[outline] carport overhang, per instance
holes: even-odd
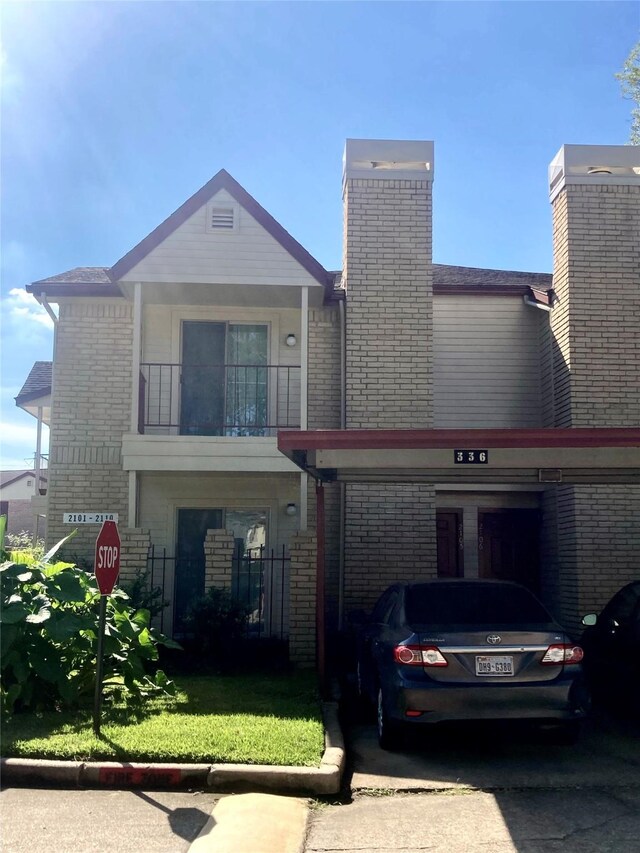
[[[640,484],[640,428],[571,428],[565,429],[484,429],[279,431],[278,449],[319,482],[365,483],[370,482],[425,482],[439,484],[569,484]]]
[[[475,485],[512,484],[537,485],[640,484],[640,428],[556,428],[548,429],[327,430],[283,431],[278,432],[278,449],[316,480],[317,518],[316,627],[318,672],[322,691],[326,691],[325,631],[324,522],[324,483],[415,483]]]

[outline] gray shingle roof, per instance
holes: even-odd
[[[433,269],[434,286],[446,285],[453,286],[527,286],[542,289],[552,288],[552,274],[467,267],[450,265],[434,264]]]
[[[15,399],[17,404],[19,404],[33,398],[43,396],[51,392],[52,370],[52,361],[36,361],[33,366],[19,393]]]
[[[32,283],[35,285],[58,283],[89,284],[101,284],[99,283],[112,284],[108,274],[108,267],[77,267],[59,274]]]

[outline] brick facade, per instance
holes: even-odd
[[[553,201],[554,289],[559,300],[550,315],[552,382],[546,389],[544,404],[547,425],[562,427],[637,427],[640,423],[640,335],[640,186],[618,185],[612,175],[609,182],[592,185],[568,183]],[[640,545],[640,488],[631,486],[588,486],[552,488],[544,498],[546,523],[554,527],[555,537],[545,531],[550,568],[547,572],[547,586],[561,617],[576,628],[579,615],[599,608],[621,585],[637,576]]]
[[[205,564],[205,590],[215,587],[231,590],[232,582],[232,562],[234,550],[234,540],[232,532],[224,529],[207,530],[204,544]]]
[[[54,542],[71,532],[73,526],[62,524],[63,513],[75,511],[93,512],[100,511],[118,512],[120,524],[126,523],[128,510],[128,472],[123,470],[121,455],[122,435],[130,428],[132,352],[132,305],[123,299],[116,301],[61,302],[56,332],[48,487],[48,540]],[[92,561],[97,531],[95,525],[79,525],[77,534],[66,548],[70,554]]]
[[[346,373],[346,424],[348,428],[430,428],[433,422],[432,381],[433,303],[432,266],[432,183],[426,176],[404,179],[349,177],[349,146],[344,187],[344,270],[347,296]],[[350,485],[346,488],[344,610],[370,606],[387,585],[400,578],[433,577],[437,571],[436,554],[435,492],[431,487],[408,485],[367,485]]]
[[[120,574],[120,581],[132,581],[138,572],[144,572],[147,567],[147,561],[150,545],[150,532],[144,529],[136,528],[130,528],[119,526],[119,532],[121,541]]]
[[[316,583],[317,537],[313,531],[300,531],[292,536],[290,544],[291,568],[289,626],[289,656],[291,661],[301,666],[314,666],[316,659]]]

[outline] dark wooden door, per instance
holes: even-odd
[[[539,587],[539,534],[540,518],[538,510],[516,509],[500,509],[479,512],[478,526],[479,574],[481,578],[493,578],[518,582],[536,592]]]
[[[458,511],[450,511],[438,510],[436,514],[437,538],[437,563],[438,577],[463,577],[462,523],[462,514]]]

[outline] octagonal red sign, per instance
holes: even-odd
[[[94,571],[99,588],[102,595],[109,595],[112,591],[120,571],[120,558],[121,542],[116,522],[112,521],[105,521],[96,540]]]

